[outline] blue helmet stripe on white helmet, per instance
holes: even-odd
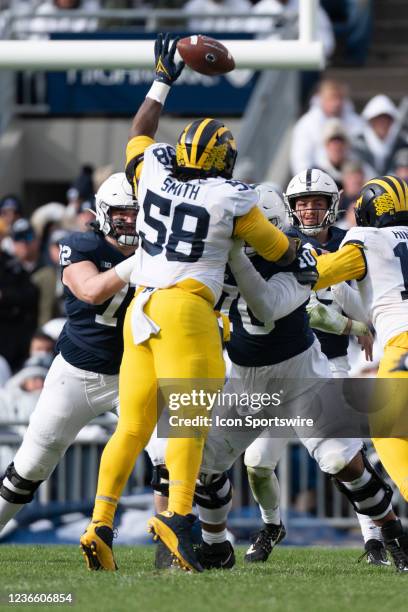
[[[125,173],[120,172],[113,174],[103,182],[95,196],[96,218],[96,222],[101,232],[105,235],[110,235],[122,246],[135,246],[138,242],[138,237],[136,231],[136,226],[129,228],[129,231],[123,232],[119,232],[112,220],[110,214],[111,208],[120,209],[133,209],[138,210],[138,204],[133,193],[132,188],[127,179]]]
[[[336,183],[330,175],[320,169],[314,168],[310,168],[299,173],[292,178],[288,185],[284,198],[286,207],[291,224],[297,227],[304,233],[311,236],[316,235],[323,229],[333,224],[336,220],[338,211],[339,199],[339,192]],[[324,218],[321,223],[309,226],[304,225],[301,218],[295,211],[296,199],[302,196],[307,196],[310,195],[321,195],[328,198],[328,209]]]

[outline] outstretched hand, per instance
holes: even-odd
[[[155,80],[170,86],[175,82],[181,73],[185,65],[183,61],[175,62],[174,58],[179,37],[176,37],[173,41],[170,48],[170,34],[166,33],[163,37],[163,34],[159,33],[155,42],[154,53],[155,51],[155,69],[156,75]]]

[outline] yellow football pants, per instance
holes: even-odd
[[[381,360],[378,373],[378,378],[390,380],[380,384],[380,395],[386,396],[387,403],[386,416],[380,427],[387,431],[394,429],[396,434],[407,431],[408,411],[408,372],[393,372],[401,357],[408,352],[408,331],[393,338],[385,347],[384,354]],[[373,438],[372,440],[382,464],[400,491],[404,499],[408,502],[408,437],[390,437],[386,438]]]
[[[191,390],[191,379],[208,380],[208,384],[215,390],[222,388],[225,372],[220,335],[216,316],[210,303],[201,297],[179,288],[172,288],[155,291],[143,310],[160,328],[160,332],[138,346],[134,344],[131,326],[132,302],[129,306],[124,323],[124,354],[120,370],[119,387],[120,415],[117,428],[104,450],[100,465],[97,495],[93,519],[112,524],[117,502],[133,468],[138,455],[148,443],[157,420],[157,402],[158,380],[163,379],[185,379],[185,391]],[[205,436],[202,431],[199,437],[169,438],[165,459],[170,475],[168,510],[186,515],[191,511],[196,479],[200,466]]]

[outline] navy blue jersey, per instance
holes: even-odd
[[[320,342],[322,348],[322,352],[330,359],[341,356],[346,356],[349,343],[349,335],[341,335],[315,330],[315,332]],[[319,251],[325,250],[331,252],[337,251],[344,237],[347,232],[332,225],[328,231],[329,235],[329,239],[327,243],[323,244],[318,241],[314,238],[301,233],[297,228],[293,228],[295,233],[290,232],[291,234],[302,238],[303,242],[305,241]],[[320,302],[341,312],[341,308],[334,302],[330,287],[317,292],[317,297]]]
[[[100,305],[93,305],[82,301],[73,294],[68,287],[64,286],[65,309],[67,320],[60,336],[57,347],[66,361],[75,366],[82,369],[104,374],[118,374],[123,351],[123,339],[122,334],[123,322],[126,310],[133,296],[134,291],[127,284],[123,289]],[[125,259],[121,251],[108,242],[102,234],[96,231],[91,231],[84,233],[76,232],[63,239],[60,249],[60,258],[62,269],[77,262],[88,261],[93,263],[100,272],[107,271]]]
[[[307,302],[285,317],[274,322],[272,329],[256,319],[244,300],[239,296],[234,277],[227,265],[224,290],[216,309],[225,307],[226,301],[231,301],[229,309],[229,317],[232,324],[231,340],[225,345],[232,362],[238,365],[249,367],[258,367],[276,364],[302,353],[311,346],[315,338],[309,324],[309,320],[305,307]],[[273,275],[283,271],[292,271],[292,265],[282,268],[271,262],[267,261],[258,255],[251,257],[251,262],[265,280],[269,280]]]

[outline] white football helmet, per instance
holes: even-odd
[[[255,190],[259,195],[258,207],[259,207],[270,222],[283,231],[289,226],[289,220],[282,193],[278,185],[270,182],[255,184]]]
[[[336,220],[339,202],[339,192],[335,181],[325,172],[319,169],[313,168],[301,172],[294,176],[289,183],[286,193],[284,194],[285,202],[290,221],[294,226],[299,228],[305,234],[311,236],[317,235],[322,229],[333,224]],[[305,226],[300,216],[296,212],[296,198],[309,195],[320,195],[328,197],[328,208],[325,216],[321,223],[314,225]]]
[[[283,231],[289,227],[289,220],[282,194],[278,185],[271,182],[263,182],[265,183],[253,184],[251,185],[259,195],[259,199],[257,205],[269,221],[278,228]],[[245,253],[249,256],[253,256],[256,252],[253,248],[246,244],[245,249]]]
[[[131,186],[127,180],[125,173],[121,172],[112,175],[103,182],[95,196],[96,218],[96,222],[100,230],[103,234],[112,236],[120,246],[136,246],[138,243],[138,236],[136,232],[136,218],[134,223],[130,224],[120,220],[112,220],[111,215],[111,209],[117,209],[124,210],[128,209],[138,211],[139,207]]]

